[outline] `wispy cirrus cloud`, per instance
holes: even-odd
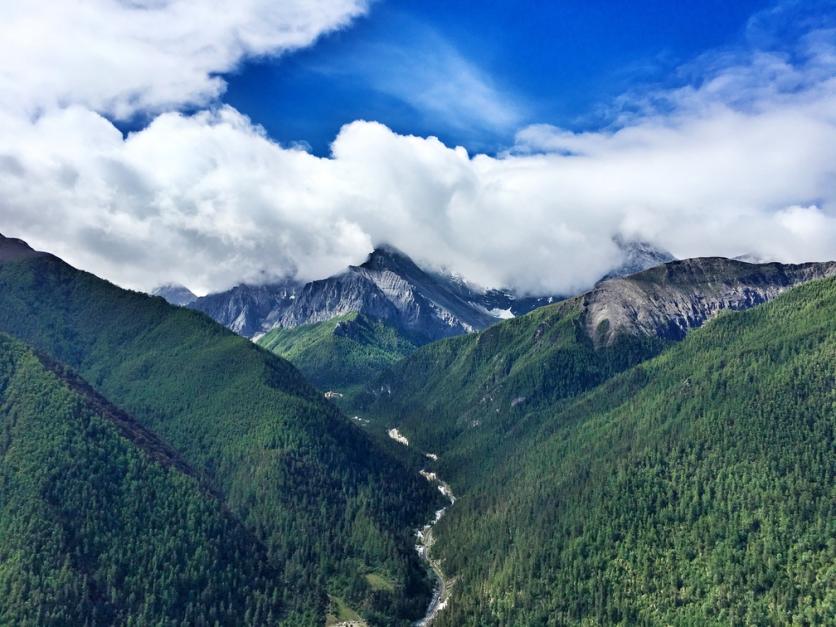
[[[404,103],[427,122],[441,129],[452,128],[459,130],[510,136],[527,116],[526,105],[522,98],[497,82],[478,62],[465,56],[452,42],[430,27],[404,15],[394,20],[398,25],[397,37],[371,38],[346,47],[340,58],[314,68],[324,73],[362,84],[375,91]]]

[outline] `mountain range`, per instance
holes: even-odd
[[[605,278],[588,291],[504,320],[488,314],[490,303],[462,281],[423,270],[395,250],[380,249],[367,263],[309,286],[287,287],[275,319],[285,320],[254,343],[197,311],[118,287],[15,239],[0,238],[0,624],[81,624],[410,625],[431,615],[433,627],[584,624],[829,624],[836,597],[832,583],[836,412],[836,263],[755,264],[715,257],[669,261],[627,276]],[[457,331],[432,342],[428,332]]]
[[[321,625],[330,606],[350,605],[382,623],[408,625],[427,603],[432,587],[413,548],[412,528],[421,523],[436,498],[425,481],[334,407],[287,362],[200,314],[154,297],[122,289],[16,240],[0,237],[0,331],[12,339],[0,341],[0,506],[10,513],[0,521],[0,624],[184,624],[252,624]]]
[[[830,624],[836,595],[832,582],[836,413],[833,409],[836,363],[836,278],[831,277],[802,283],[746,310],[725,310],[679,339],[628,333],[613,343],[591,348],[582,310],[571,305],[547,307],[474,336],[445,340],[418,350],[395,367],[375,405],[363,414],[381,429],[393,429],[413,447],[438,456],[431,468],[455,489],[456,502],[433,529],[432,555],[454,587],[446,609],[438,614],[434,626],[593,624]]]
[[[235,332],[248,337],[294,363],[310,381],[325,389],[345,389],[365,381],[420,346],[439,339],[480,331],[502,320],[525,314],[537,308],[563,299],[560,295],[521,295],[510,289],[485,289],[468,282],[452,273],[421,267],[400,250],[386,244],[375,249],[364,263],[327,278],[303,284],[291,280],[265,285],[238,285],[230,290],[190,300],[188,289],[169,285],[154,291],[171,302],[203,312]],[[674,259],[671,255],[646,243],[614,238],[624,262],[610,274],[649,267]]]
[[[164,285],[153,291],[176,305],[185,305],[202,312],[239,334],[249,337],[257,337],[275,328],[292,328],[325,321],[351,313],[359,313],[384,322],[419,344],[450,336],[482,330],[499,320],[527,313],[536,307],[563,299],[560,295],[520,295],[509,289],[485,289],[462,280],[454,275],[420,267],[403,252],[391,246],[384,245],[375,249],[363,264],[349,267],[339,274],[304,284],[291,280],[262,285],[241,284],[227,291],[196,298],[184,286]],[[615,241],[621,251],[623,264],[611,272],[611,276],[633,273],[673,259],[672,255],[645,242],[629,241],[617,236]]]
[[[434,559],[454,587],[448,606],[433,624],[444,626],[587,624],[764,624],[792,621],[826,624],[835,597],[829,580],[834,554],[826,521],[833,516],[836,344],[836,263],[752,264],[719,258],[674,261],[628,277],[604,280],[588,293],[538,309],[475,334],[434,342],[397,361],[353,397],[354,410],[380,432],[393,432],[413,449],[434,454],[431,470],[455,488],[456,502],[432,530]]]

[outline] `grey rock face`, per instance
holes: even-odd
[[[594,289],[580,297],[587,333],[598,346],[608,344],[621,334],[645,335],[677,340],[683,338],[689,329],[700,326],[723,310],[742,310],[770,300],[795,285],[811,280],[836,275],[836,262],[812,263],[789,265],[777,263],[753,264],[722,258],[696,258],[668,263],[624,278],[613,278],[602,281]]]
[[[290,282],[262,286],[240,285],[226,292],[209,295],[197,299],[188,306],[201,311],[238,333],[250,337],[279,326],[289,328],[328,320],[347,313],[358,312],[384,321],[400,329],[420,343],[482,329],[496,322],[497,318],[472,301],[470,292],[461,292],[450,278],[423,270],[404,254],[393,247],[384,246],[375,250],[363,265],[350,267],[340,274],[305,284]]]
[[[424,342],[483,329],[503,318],[526,314],[534,309],[564,299],[563,295],[526,296],[510,290],[485,290],[449,274],[422,269],[403,253],[392,246],[380,246],[361,266],[353,266],[334,276],[304,284],[289,282],[260,286],[240,285],[228,291],[196,299],[188,306],[203,312],[240,334],[251,337],[279,326],[290,328],[323,321],[351,312],[358,312],[384,321],[409,334],[415,341]],[[640,250],[630,267],[654,265],[669,255],[645,244],[625,243],[625,250]]]
[[[298,283],[291,282],[266,285],[239,285],[225,292],[207,295],[196,299],[187,306],[191,308],[203,312],[240,335],[250,337],[274,326],[277,319],[293,302],[301,287]]]
[[[195,300],[197,296],[184,286],[179,284],[165,284],[154,289],[150,294],[161,297],[171,304],[179,306],[183,306],[187,305]]]
[[[359,312],[395,325],[420,341],[428,341],[483,329],[496,321],[495,317],[475,306],[440,276],[423,270],[404,254],[391,247],[382,247],[375,250],[364,264],[350,267],[341,274],[305,285],[296,301],[278,320],[280,326],[291,327],[322,321],[350,312]]]

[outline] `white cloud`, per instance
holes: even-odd
[[[713,61],[693,86],[624,97],[619,128],[593,133],[574,133],[541,124],[520,130],[514,149],[498,157],[471,154],[431,138],[398,135],[378,123],[358,121],[345,126],[333,143],[331,157],[322,158],[275,143],[238,111],[222,105],[190,116],[163,112],[146,128],[125,138],[92,107],[112,112],[107,100],[130,102],[118,81],[64,106],[47,106],[34,118],[0,98],[0,229],[54,252],[77,265],[128,286],[146,288],[173,279],[201,291],[224,288],[236,282],[266,280],[288,272],[309,280],[361,261],[375,243],[391,242],[419,259],[449,267],[480,283],[559,292],[585,287],[619,260],[611,238],[614,233],[649,239],[681,256],[746,253],[788,261],[836,258],[836,57],[828,31],[806,37],[793,56],[761,52]],[[202,90],[171,79],[173,97],[154,97],[152,108],[170,100],[200,102]],[[164,81],[150,92],[168,91]]]
[[[203,105],[212,101],[224,91],[224,82],[216,74],[232,70],[245,57],[274,54],[310,45],[321,34],[344,26],[367,9],[367,0],[239,0],[230,3],[212,0],[30,0],[0,3],[0,97],[6,107],[13,106],[19,113],[34,115],[57,106],[76,104],[123,119],[137,112],[159,111],[186,104]]]

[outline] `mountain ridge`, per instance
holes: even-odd
[[[294,328],[307,324],[313,324],[354,312],[383,320],[419,343],[482,330],[502,319],[525,314],[536,308],[566,298],[560,294],[534,295],[522,294],[510,289],[484,289],[448,272],[423,268],[399,249],[389,244],[381,244],[371,252],[365,262],[328,277],[304,283],[291,280],[262,285],[240,284],[226,291],[197,298],[187,306],[203,312],[241,335],[256,338],[276,327]],[[622,253],[624,263],[609,274],[643,269],[674,258],[671,254],[645,242],[613,238]]]
[[[423,479],[411,472],[327,401],[291,364],[230,331],[199,312],[167,304],[163,299],[122,289],[91,274],[77,270],[50,254],[0,262],[0,329],[78,372],[100,395],[129,414],[174,449],[222,495],[225,504],[266,547],[288,577],[281,593],[288,605],[289,625],[314,625],[323,617],[328,592],[342,596],[345,602],[380,621],[404,625],[421,611],[431,592],[412,542],[411,528],[421,522],[435,495]],[[368,572],[382,574],[395,584],[383,591],[373,589],[363,575]]]
[[[531,624],[736,624],[829,623],[835,593],[829,582],[834,557],[829,524],[833,517],[833,415],[836,277],[831,276],[792,287],[766,303],[716,317],[654,357],[609,378],[576,397],[509,418],[456,453],[471,458],[470,465],[460,466],[440,455],[440,470],[456,489],[457,503],[438,525],[434,555],[458,583],[448,607],[436,622],[443,627]],[[417,424],[401,426],[411,445]],[[419,446],[434,446],[438,440],[421,439]]]
[[[794,265],[770,264],[756,265],[719,258],[676,261],[624,278],[604,280],[590,292],[535,310],[526,315],[499,323],[477,334],[448,339],[424,346],[380,374],[356,400],[355,412],[381,418],[398,416],[398,426],[422,447],[444,456],[451,449],[468,450],[471,441],[494,429],[505,429],[523,416],[575,396],[619,372],[653,356],[721,312],[740,310],[768,301],[804,281],[836,275],[836,264],[829,262]],[[456,479],[450,471],[454,463],[471,463],[457,455],[445,457],[445,477]]]
[[[581,296],[586,318],[586,332],[596,342],[611,343],[619,332],[639,333],[677,340],[682,338],[689,329],[697,327],[723,310],[743,310],[770,300],[792,286],[817,278],[824,278],[836,274],[836,262],[812,262],[801,264],[762,263],[756,264],[719,257],[706,257],[674,261],[625,277],[613,277],[598,283],[595,288]]]
[[[281,594],[286,585],[262,544],[169,446],[95,391],[74,372],[5,333],[0,333],[0,531],[0,624],[135,624],[235,622],[245,615],[278,624],[287,609]],[[169,594],[159,593],[162,581]]]

